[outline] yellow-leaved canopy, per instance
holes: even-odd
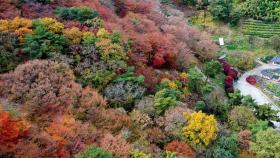
[[[214,116],[215,115],[208,115],[200,111],[199,112],[191,113],[192,114],[186,113],[184,113],[184,116],[187,121],[187,125],[183,128],[183,134],[189,143],[193,145],[198,148],[205,148],[211,141],[215,139],[218,131],[218,124]]]

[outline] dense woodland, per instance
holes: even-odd
[[[215,0],[209,1],[197,0],[0,0],[0,158],[7,158],[176,158],[280,158],[280,133],[273,125],[272,121],[280,121],[276,111],[266,104],[259,106],[251,96],[244,96],[232,86],[241,73],[256,66],[255,59],[257,55],[263,59],[277,53],[280,47],[280,37],[261,38],[225,32],[238,29],[242,22],[248,19],[258,20],[266,24],[277,23],[280,19],[280,2],[276,0]],[[233,35],[225,39],[227,47],[218,47],[217,38],[220,34]],[[221,53],[227,53],[226,59],[218,59]]]

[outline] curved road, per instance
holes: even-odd
[[[251,75],[256,75],[260,76],[261,75],[261,71],[265,69],[273,69],[280,68],[280,66],[278,65],[268,64],[264,64],[262,65],[257,67],[243,74],[234,85],[235,88],[240,90],[243,95],[250,95],[255,99],[258,104],[274,104],[274,102],[265,94],[258,88],[250,84],[246,81],[246,78]]]
[[[239,78],[237,82],[234,83],[234,87],[237,89],[239,89],[242,95],[251,95],[253,99],[257,100],[256,101],[259,105],[266,104],[271,104],[273,109],[275,110],[279,110],[280,111],[280,109],[279,107],[275,105],[274,101],[271,99],[258,88],[250,84],[246,81],[246,78],[251,75],[256,75],[260,76],[261,75],[261,71],[265,69],[273,69],[280,68],[280,65],[266,64],[258,60],[256,61],[261,64],[261,65],[245,73]],[[280,123],[278,122],[276,122],[274,123],[278,130],[280,130]],[[280,112],[278,114],[279,118],[280,116]]]

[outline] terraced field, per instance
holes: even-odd
[[[258,37],[268,38],[275,35],[280,35],[280,23],[265,23],[261,21],[252,20],[248,20],[244,22],[243,21],[242,28],[242,32],[247,35],[260,36]]]

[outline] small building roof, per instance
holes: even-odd
[[[280,63],[280,56],[276,56],[270,61]]]
[[[272,79],[279,80],[280,76],[276,75],[274,75],[273,74]]]
[[[262,75],[267,77],[272,78],[273,76],[273,75],[270,69],[264,69],[266,70],[262,70],[261,73]]]
[[[275,68],[274,72],[280,74],[280,68],[276,69]]]

